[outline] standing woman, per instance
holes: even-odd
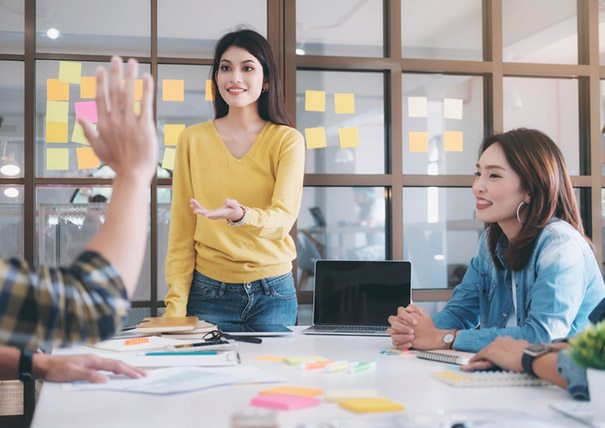
[[[202,319],[217,323],[280,324],[294,325],[297,317],[297,299],[291,270],[296,254],[295,243],[289,234],[300,209],[304,171],[304,141],[302,135],[291,126],[287,117],[275,61],[268,43],[261,35],[251,30],[241,30],[225,34],[217,43],[212,69],[215,119],[189,127],[182,132],[177,148],[174,172],[169,243],[166,265],[166,279],[169,290],[165,297],[166,309],[165,316],[195,315]]]

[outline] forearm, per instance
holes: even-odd
[[[0,347],[0,379],[5,380],[14,379],[18,379],[18,368],[20,352],[17,348],[7,347]]]
[[[557,364],[558,354],[554,352],[550,352],[534,360],[532,366],[533,371],[539,378],[563,388],[567,388],[567,383],[560,375],[557,368]]]

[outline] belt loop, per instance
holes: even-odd
[[[261,278],[263,279],[260,279],[261,284],[262,284],[264,295],[269,296],[270,294],[270,289],[267,281],[266,278]]]
[[[224,296],[226,287],[226,283],[222,282],[220,284],[219,292],[219,296],[222,297]]]

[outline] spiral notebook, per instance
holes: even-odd
[[[529,386],[540,386],[547,385],[548,383],[524,373],[511,372],[507,371],[491,371],[463,372],[451,370],[446,370],[433,373],[432,377],[451,386],[467,388],[488,387],[506,387]]]
[[[463,365],[468,363],[471,358],[475,355],[474,353],[458,351],[454,350],[439,350],[427,351],[419,350],[415,353],[417,358],[432,360],[445,363]]]

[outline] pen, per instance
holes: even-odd
[[[376,367],[376,362],[372,361],[373,362],[362,362],[351,364],[348,370],[349,373],[354,373],[364,371],[370,371],[375,369]]]
[[[172,346],[173,348],[177,348],[177,349],[193,347],[204,346],[209,346],[213,344],[207,341],[203,342],[199,342],[187,344],[173,345]]]
[[[177,351],[173,352],[169,351],[161,351],[157,352],[148,352],[143,355],[148,356],[162,356],[183,355],[216,355],[219,353],[216,351]]]

